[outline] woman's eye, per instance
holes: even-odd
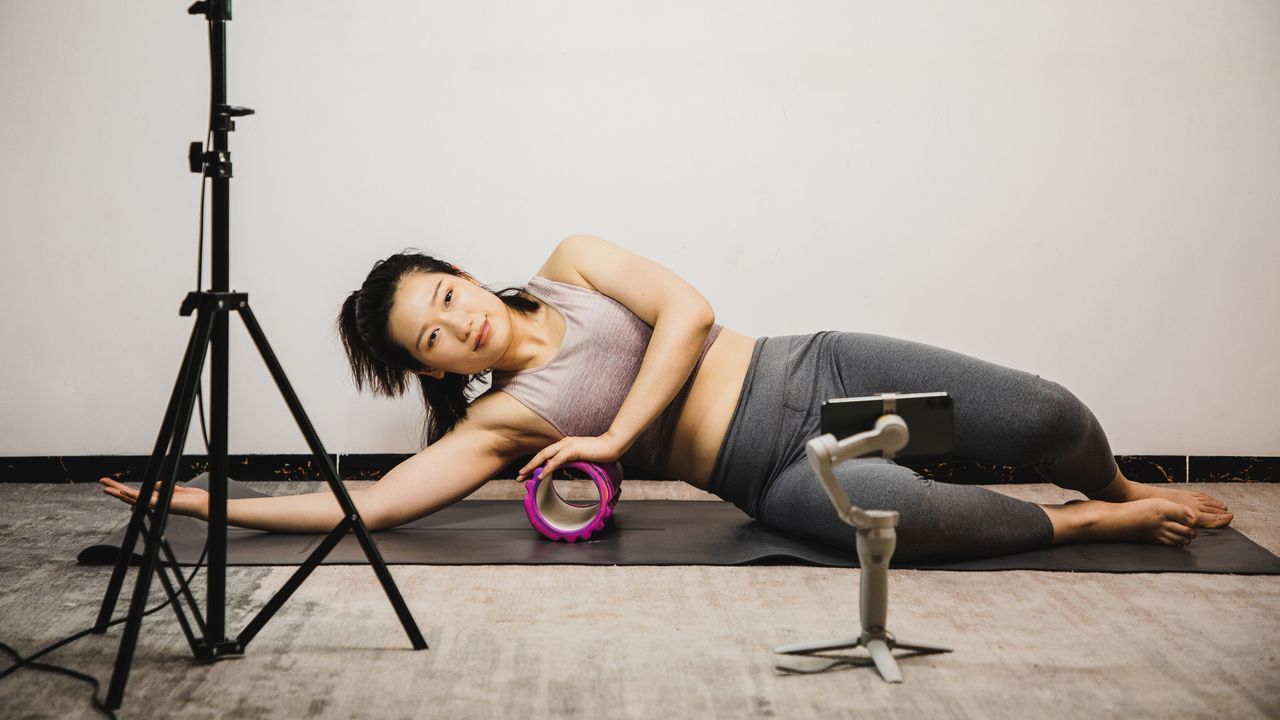
[[[449,290],[446,294],[444,302],[446,306],[450,304],[452,294],[452,290]],[[434,340],[436,332],[434,330],[429,338],[428,348],[431,348],[434,344]]]

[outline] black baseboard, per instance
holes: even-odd
[[[1280,482],[1280,457],[1133,455],[1115,458],[1128,479],[1147,483],[1200,482],[1242,482],[1261,483]],[[90,483],[105,475],[126,482],[140,481],[149,457],[137,455],[99,455],[95,456],[38,456],[0,457],[0,483]],[[1032,468],[965,462],[942,462],[918,463],[906,458],[899,463],[917,470],[923,476],[940,481],[963,482],[967,484],[1035,483],[1047,482]],[[229,455],[229,477],[240,481],[301,480],[324,480],[312,455],[294,454]],[[343,480],[374,480],[410,456],[406,454],[330,454],[329,458]],[[185,482],[208,470],[207,455],[184,455],[177,474],[179,482]],[[668,480],[674,479],[624,466],[625,478]],[[530,456],[509,466],[494,477],[512,479]]]

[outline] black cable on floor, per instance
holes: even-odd
[[[6,643],[0,642],[0,649],[16,657],[16,662],[0,672],[0,681],[22,668],[27,668],[57,673],[90,683],[94,686],[91,701],[95,708],[114,720],[116,715],[99,700],[98,695],[100,684],[96,678],[72,669],[57,665],[35,662],[35,660],[53,651],[92,633],[94,628],[90,627],[60,640],[30,655],[25,657]],[[185,580],[178,574],[182,585],[176,596],[187,589],[191,581],[202,566],[207,550],[207,542],[191,573]],[[144,611],[143,617],[150,615],[168,606],[173,601],[172,597],[161,604]],[[109,622],[107,628],[127,620],[127,616],[123,616]],[[163,571],[157,567],[158,572]]]
[[[116,715],[97,698],[100,687],[99,681],[94,677],[63,667],[30,661],[22,657],[15,649],[0,641],[0,649],[15,656],[18,660],[17,664],[5,671],[9,672],[20,667],[28,667],[32,669],[43,670],[66,675],[76,679],[91,683],[93,687],[93,692],[91,700],[95,708],[113,720],[117,720]],[[82,633],[70,638],[75,639],[88,633]]]

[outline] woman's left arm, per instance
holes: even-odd
[[[714,317],[696,313],[681,312],[677,307],[659,315],[638,374],[619,411],[606,434],[615,440],[624,454],[630,448],[642,433],[668,406],[688,379],[714,323]]]
[[[619,302],[653,329],[647,349],[636,378],[607,432],[594,438],[565,438],[539,452],[521,471],[517,479],[522,479],[541,464],[547,463],[547,472],[572,459],[608,461],[617,459],[629,449],[643,432],[673,400],[690,376],[715,321],[713,307],[693,286],[662,265],[594,236],[574,235],[562,240],[543,269],[576,274],[598,291]]]

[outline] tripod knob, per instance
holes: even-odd
[[[232,19],[231,0],[199,0],[188,7],[188,15],[205,14],[210,22],[218,21],[228,21]]]
[[[205,160],[203,149],[203,144],[199,142],[190,142],[188,157],[190,171],[194,173],[202,173]]]

